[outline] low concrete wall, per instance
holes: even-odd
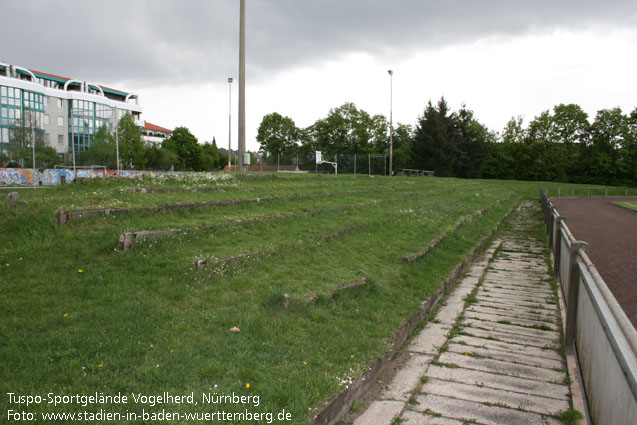
[[[566,306],[566,320],[564,324],[565,348],[576,352],[579,362],[582,380],[584,384],[590,417],[594,424],[624,425],[637,423],[637,332],[628,319],[587,255],[588,244],[576,240],[566,225],[566,221],[556,210],[546,192],[542,191],[541,195],[544,214],[554,258],[554,275],[560,283]]]
[[[75,171],[68,169],[47,169],[41,170],[26,168],[0,168],[0,186],[29,185],[33,185],[35,180],[35,185],[52,185],[61,184],[63,179],[67,183],[73,182],[77,178],[98,178],[108,176],[117,176],[117,170],[111,170],[105,171],[102,169],[89,170],[79,169]],[[155,172],[142,170],[120,170],[119,176],[131,178],[138,177],[144,175],[151,175]]]

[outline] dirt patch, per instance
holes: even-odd
[[[625,200],[637,201],[637,198],[591,198],[551,199],[561,216],[567,217],[567,224],[576,239],[588,242],[590,247],[589,256],[624,311],[633,325],[637,327],[637,213],[613,204],[618,201]]]

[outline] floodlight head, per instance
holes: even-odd
[[[322,157],[322,152],[320,151],[316,151],[316,164],[321,164],[323,162]]]
[[[391,75],[393,75],[393,70],[388,70],[388,74]]]
[[[232,83],[233,82],[233,78],[229,77],[231,78],[228,78],[228,83]]]

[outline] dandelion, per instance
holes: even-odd
[[[101,363],[97,365],[99,366],[97,367],[102,368],[103,366],[103,364]]]
[[[246,383],[245,386],[246,389],[249,389],[250,387],[250,383]]]
[[[78,269],[78,273],[83,273],[83,270],[82,269]]]
[[[63,317],[68,317],[68,313],[64,313]]]
[[[307,361],[303,361],[303,364],[306,365],[308,364]]]

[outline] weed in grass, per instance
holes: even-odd
[[[578,425],[584,417],[580,411],[573,409],[568,409],[570,410],[563,411],[556,415],[556,419],[560,420],[564,425]]]

